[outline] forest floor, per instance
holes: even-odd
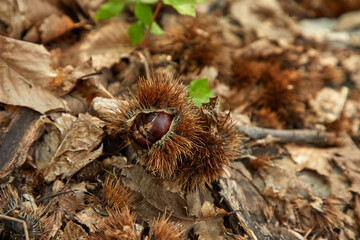
[[[22,0],[7,0],[0,3],[0,239],[260,239],[359,239],[360,233],[360,2],[349,0],[295,0],[210,0],[196,5],[196,17],[182,15],[169,5],[149,5],[156,15],[154,19],[163,30],[158,36],[146,31],[144,41],[135,46],[130,42],[128,34],[130,25],[135,22],[134,3],[127,3],[122,13],[107,20],[94,20],[98,8],[105,1],[75,0]],[[205,85],[192,99],[198,105],[201,97],[217,96],[220,105],[206,104],[197,108],[186,95],[198,79],[205,80]],[[148,138],[139,140],[134,131],[141,136],[161,120],[170,121],[159,137],[153,140],[158,132]]]

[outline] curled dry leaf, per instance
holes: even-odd
[[[59,96],[69,92],[75,86],[76,80],[83,75],[92,71],[91,62],[87,62],[75,69],[71,67],[64,68],[57,68],[52,56],[43,46],[16,40],[0,36],[0,78],[2,79],[0,83],[0,102],[8,104],[28,107],[37,111],[43,113],[53,110],[63,110],[68,109],[66,102],[62,100]]]
[[[25,106],[36,110],[42,113],[52,110],[61,109],[66,109],[66,104],[58,97],[53,94],[45,88],[57,75],[56,71],[53,67],[53,64],[50,53],[42,46],[24,42],[0,36],[0,77],[2,80],[0,83],[0,102],[13,105]]]
[[[75,25],[71,18],[66,15],[53,14],[39,22],[30,29],[24,37],[24,40],[32,42],[41,42],[45,44],[57,38],[74,29]]]
[[[70,177],[82,168],[98,157],[102,152],[102,148],[101,141],[103,132],[102,128],[104,123],[100,120],[87,114],[80,114],[78,118],[73,117],[68,114],[64,114],[55,120],[55,123],[51,123],[51,131],[44,136],[45,141],[40,144],[36,150],[35,156],[36,154],[35,163],[37,168],[43,172],[46,181],[54,181],[56,177],[61,175],[62,178]]]
[[[43,44],[44,43],[45,44],[56,38],[73,29],[74,27],[74,22],[68,16],[64,15],[60,16],[55,14],[52,14],[52,15],[45,19],[39,28],[41,34],[40,36]]]
[[[61,11],[54,5],[50,3],[52,2],[41,0],[26,0],[19,2],[15,0],[0,1],[0,17],[1,21],[7,25],[6,36],[18,39],[22,37],[24,31],[29,29],[39,21],[49,16],[54,13],[57,14],[61,14]]]

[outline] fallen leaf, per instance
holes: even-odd
[[[199,240],[200,239],[208,240],[206,239],[217,240],[224,239],[222,232],[224,228],[223,222],[223,218],[219,216],[219,218],[212,220],[206,221],[202,221],[198,223],[194,226],[194,230],[195,234],[199,236]],[[210,201],[205,201],[201,207],[201,215],[204,217],[214,217],[218,215],[218,210],[213,206],[215,205],[209,202]],[[219,211],[223,214],[224,214],[224,211]]]
[[[220,178],[219,185],[221,189],[219,193],[220,195],[231,210],[236,210],[235,216],[237,220],[236,225],[238,224],[245,232],[250,239],[265,239],[274,240],[284,236],[288,236],[284,239],[302,239],[297,235],[290,231],[284,228],[276,227],[269,222],[265,224],[266,220],[262,211],[269,208],[268,204],[252,183],[251,183],[240,173],[234,170],[229,170],[228,172],[229,176]]]
[[[272,0],[259,0],[255,3],[251,0],[244,0],[242,1],[238,1],[231,4],[230,11],[233,18],[239,22],[243,26],[248,30],[252,30],[257,33],[258,37],[279,38],[284,37],[288,37],[292,35],[292,31],[297,32],[297,27],[294,21],[286,14],[285,14],[278,1]],[[282,22],[282,26],[279,26],[278,22]],[[266,17],[270,15],[272,17]]]
[[[73,29],[74,27],[74,23],[68,16],[64,15],[60,16],[56,14],[51,14],[48,18],[44,19],[42,24],[40,25],[39,30],[41,33],[40,38],[41,36],[42,43],[44,43],[45,44],[58,37]]]
[[[77,119],[68,114],[64,114],[55,121],[53,129],[56,133],[49,132],[49,134],[56,137],[48,137],[48,142],[44,142],[39,147],[36,154],[35,165],[43,172],[45,180],[49,182],[55,180],[57,176],[61,176],[61,178],[71,177],[73,175],[85,166],[97,158],[102,152],[102,148],[101,141],[103,132],[102,128],[105,124],[100,120],[87,114],[80,114]],[[50,152],[46,150],[50,148]]]
[[[66,225],[64,229],[64,239],[67,240],[78,239],[78,240],[82,239],[86,240],[88,235],[81,225],[77,224],[72,221],[69,221]]]
[[[53,65],[50,53],[42,46],[24,42],[0,36],[0,102],[8,104],[24,106],[28,107],[43,113],[51,110],[66,109],[66,103],[54,94],[47,90],[46,87],[57,75],[56,70],[52,67]]]
[[[154,178],[151,174],[147,173],[141,166],[135,165],[134,166],[122,169],[123,178],[122,178],[124,185],[134,192],[134,198],[133,205],[136,210],[137,214],[147,221],[151,221],[159,216],[169,212],[172,214],[170,220],[181,223],[184,228],[190,228],[195,223],[195,219],[187,214],[188,205],[185,199],[178,193],[171,192],[165,188],[163,183],[159,180]]]
[[[303,170],[304,168],[316,171],[318,173],[326,177],[330,177],[332,172],[332,168],[330,162],[331,158],[333,154],[320,148],[309,147],[295,146],[286,146],[287,150],[289,151],[291,155],[293,160],[298,164],[297,171]]]
[[[87,61],[92,57],[93,65],[97,71],[105,67],[109,68],[114,64],[120,61],[120,59],[127,55],[133,48],[130,44],[127,33],[128,25],[122,18],[113,18],[101,27],[90,32],[88,36],[78,43],[74,45],[65,51],[64,52],[61,59],[62,65],[68,65],[77,66],[86,61]]]
[[[334,122],[335,120],[339,119],[340,115],[344,108],[346,100],[348,95],[349,89],[345,87],[343,87],[338,91],[325,87],[318,93],[315,99],[310,101],[311,106],[318,116],[317,121],[322,122],[324,121],[328,123]]]
[[[89,228],[89,232],[92,233],[99,229],[96,227],[100,224],[104,217],[105,216],[103,216],[95,211],[93,207],[87,207],[75,215],[77,216],[77,218],[81,224],[83,224]]]

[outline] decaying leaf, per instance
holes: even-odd
[[[82,168],[97,158],[102,152],[102,148],[101,141],[103,132],[102,128],[104,125],[102,121],[87,114],[80,114],[78,119],[68,114],[64,114],[55,120],[55,123],[51,124],[51,130],[44,138],[48,140],[43,142],[37,149],[35,163],[38,169],[42,171],[46,181],[54,181],[58,175],[62,177],[60,178],[70,177]]]
[[[0,102],[13,105],[28,107],[43,113],[53,110],[64,110],[68,109],[66,102],[58,97],[70,91],[75,85],[76,81],[83,73],[91,71],[91,64],[82,65],[77,71],[71,67],[65,68],[57,68],[52,56],[43,46],[16,40],[0,36],[0,76],[1,80],[0,85]]]
[[[122,179],[124,183],[134,194],[134,200],[133,204],[136,211],[144,220],[149,221],[167,212],[171,212],[171,221],[180,222],[182,226],[186,229],[195,223],[195,219],[187,214],[187,208],[188,208],[186,200],[178,193],[169,191],[163,183],[156,180],[152,175],[148,173],[140,166],[133,166],[125,169],[124,168],[122,173],[124,176]]]
[[[254,240],[267,239],[351,240],[360,238],[360,61],[359,0],[256,0],[227,1],[209,0],[197,8],[199,15],[195,18],[180,16],[162,0],[125,1],[125,8],[118,16],[108,20],[94,20],[95,11],[105,0],[0,0],[0,179],[0,239],[24,239],[27,229],[31,239],[129,239],[133,240],[228,239]],[[128,27],[137,20],[133,4],[151,5],[154,18],[164,30],[164,35],[154,36],[151,31],[146,33],[147,43],[134,47],[129,44]],[[214,99],[198,108],[187,101],[187,89],[192,80],[208,78],[211,92],[217,95],[221,105],[216,105]],[[177,87],[167,82],[171,77],[181,86],[181,107],[175,104]],[[242,140],[232,127],[229,113],[239,120],[235,128],[247,136]],[[190,187],[201,179],[202,191]],[[105,120],[120,123],[104,125],[100,118],[111,116]],[[138,96],[134,88],[139,81],[141,86]],[[159,135],[157,124],[164,125]],[[247,153],[239,156],[237,150]],[[159,151],[151,151],[150,145]]]
[[[315,99],[312,101],[310,103],[313,109],[316,113],[318,118],[316,119],[319,121],[323,121],[329,123],[333,122],[339,118],[342,111],[343,111],[349,90],[348,88],[344,87],[337,91],[329,88],[325,88],[319,92]]]
[[[128,54],[133,48],[130,44],[127,34],[128,24],[121,18],[115,18],[105,24],[101,27],[93,31],[82,41],[68,49],[62,54],[61,62],[64,66],[70,64],[73,66],[77,66],[84,62],[88,61],[91,56],[95,69],[99,70],[105,67],[110,67],[114,64],[120,61],[120,59],[128,55]]]

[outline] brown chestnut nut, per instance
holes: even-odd
[[[130,129],[131,135],[137,145],[143,149],[147,149],[151,147],[154,143],[162,138],[169,130],[172,121],[172,117],[168,114],[164,112],[153,112],[151,113],[142,113],[137,116],[133,124]]]

